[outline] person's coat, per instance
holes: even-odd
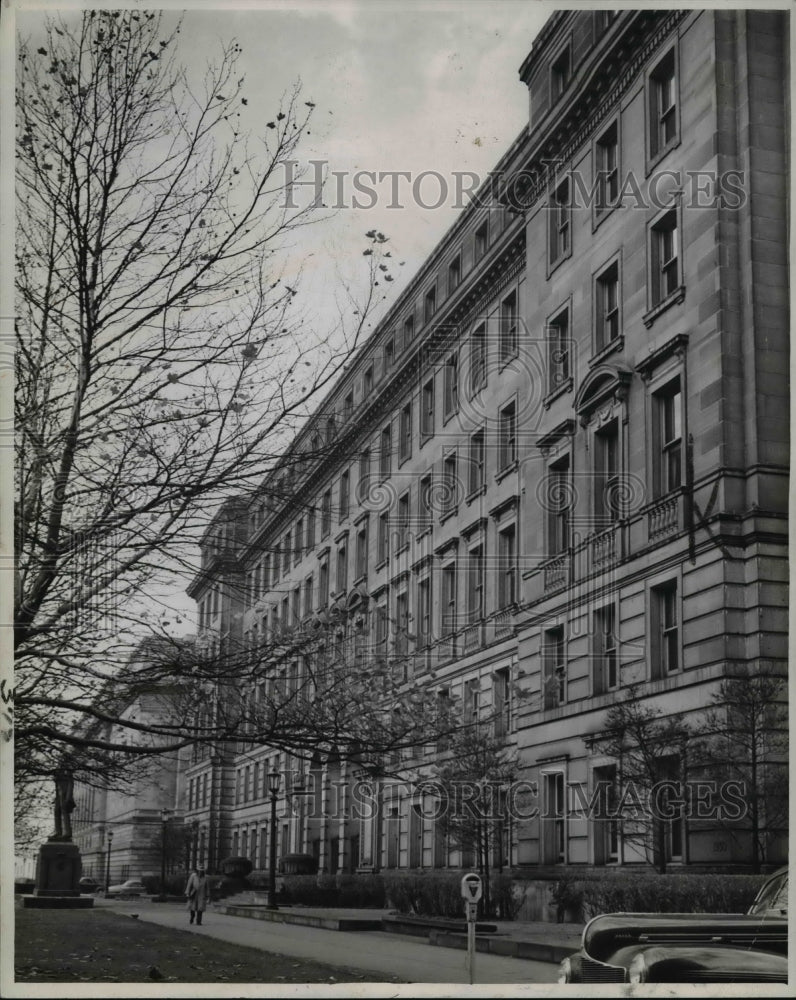
[[[187,898],[186,909],[203,912],[206,908],[207,904],[210,900],[210,887],[207,876],[200,876],[197,872],[193,872],[190,876],[186,886],[185,893]]]

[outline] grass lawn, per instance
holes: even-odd
[[[104,909],[69,910],[16,908],[16,980],[20,982],[159,982],[302,983],[373,982],[373,974],[273,954],[207,937],[198,938],[193,934],[142,921]]]

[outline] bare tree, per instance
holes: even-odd
[[[665,873],[670,853],[677,853],[676,844],[684,835],[682,809],[677,803],[682,802],[682,783],[685,777],[686,753],[690,730],[680,715],[667,716],[644,699],[638,686],[634,684],[625,690],[624,695],[608,709],[602,731],[592,740],[594,748],[617,761],[617,781],[603,806],[605,818],[619,823],[623,842],[636,848],[660,873]]]
[[[741,789],[746,809],[742,818],[723,819],[723,824],[733,835],[741,837],[748,845],[753,871],[758,874],[768,858],[772,843],[787,836],[788,820],[788,720],[786,680],[780,676],[750,673],[724,680],[714,695],[712,707],[704,713],[699,725],[698,758],[711,778],[734,782],[736,788]]]
[[[316,216],[285,198],[285,162],[295,158],[314,106],[293,89],[267,119],[257,141],[238,124],[248,100],[237,43],[226,45],[199,85],[191,85],[176,56],[180,30],[152,11],[91,10],[78,19],[47,21],[43,42],[20,42],[17,94],[17,384],[16,405],[17,547],[15,736],[18,773],[23,781],[51,774],[66,749],[92,768],[105,766],[96,756],[130,749],[106,727],[132,725],[120,712],[144,677],[124,675],[127,655],[147,630],[166,639],[169,632],[152,602],[173,583],[172,567],[191,573],[190,548],[225,497],[255,492],[297,431],[319,392],[330,385],[364,333],[379,295],[383,234],[371,231],[365,253],[367,279],[359,295],[344,285],[338,317],[317,332],[300,312],[299,288],[287,269],[289,242]],[[185,741],[185,730],[155,740],[144,752]],[[188,670],[185,650],[171,660]]]

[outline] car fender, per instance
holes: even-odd
[[[628,969],[636,956],[643,955],[646,968],[646,982],[699,982],[734,981],[763,982],[768,981],[787,982],[788,965],[786,956],[774,952],[730,947],[701,945],[669,947],[658,945],[651,945],[647,947],[621,948],[608,960],[610,964],[621,965]]]

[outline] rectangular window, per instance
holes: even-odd
[[[571,544],[572,485],[570,475],[570,463],[569,456],[564,456],[550,467],[548,478],[548,489],[546,499],[548,518],[549,552],[551,557],[567,552]]]
[[[660,679],[680,670],[678,595],[677,581],[672,580],[651,589],[652,604],[652,623],[653,633],[652,640],[653,676]]]
[[[517,458],[516,423],[516,408],[515,403],[511,402],[500,411],[499,418],[499,464],[500,470],[504,470],[511,466]]]
[[[659,304],[675,293],[681,285],[679,254],[679,242],[676,209],[671,209],[655,222],[650,231],[651,295],[651,303],[653,307]]]
[[[434,379],[430,378],[422,387],[421,414],[421,425],[420,430],[422,438],[426,439],[434,434]]]
[[[385,594],[379,601],[376,607],[375,622],[375,641],[377,646],[381,648],[383,654],[388,635],[388,628],[389,618],[387,604],[387,595]]]
[[[597,801],[597,812],[594,822],[595,860],[596,864],[616,864],[619,859],[620,833],[620,821],[614,818],[619,808],[620,794],[618,769],[616,765],[605,765],[594,769],[593,776],[595,791],[599,788],[600,792]]]
[[[656,498],[679,488],[682,484],[682,399],[679,378],[654,395],[655,421],[654,425],[657,465],[654,484]]]
[[[447,360],[444,370],[444,417],[447,418],[454,413],[458,411],[458,355],[454,353]]]
[[[346,541],[342,541],[338,546],[337,552],[336,573],[336,592],[339,594],[345,592],[347,587],[348,558]]]
[[[548,392],[553,393],[567,384],[570,378],[570,336],[569,309],[563,309],[549,321],[547,329],[548,357]]]
[[[418,581],[417,590],[417,621],[418,645],[423,648],[431,642],[431,616],[432,612],[431,593],[431,581],[430,576]]]
[[[516,355],[518,347],[517,302],[516,292],[512,292],[502,301],[500,321],[500,351],[501,361],[504,362]]]
[[[319,566],[319,592],[318,599],[320,608],[324,607],[328,604],[329,596],[329,570],[328,559],[323,559]]]
[[[428,323],[433,316],[436,310],[436,287],[432,286],[426,293],[424,301],[424,322]]]
[[[457,464],[455,451],[446,456],[443,461],[443,482],[440,499],[440,504],[444,516],[456,509],[458,497],[457,482]]]
[[[326,421],[326,443],[328,444],[332,443],[336,435],[336,421],[334,415],[330,415]]]
[[[489,235],[488,220],[480,225],[475,232],[474,245],[474,256],[476,262],[482,259],[487,254]]]
[[[343,414],[345,421],[350,420],[354,410],[354,394],[352,390],[345,397],[343,407]]]
[[[466,681],[464,685],[464,720],[465,724],[474,725],[478,724],[480,716],[480,683],[477,678]]]
[[[569,255],[571,247],[571,222],[570,183],[569,178],[564,178],[555,189],[551,197],[549,216],[549,263],[551,267],[559,262]]]
[[[471,436],[469,450],[469,461],[468,494],[472,495],[479,491],[485,484],[485,431],[481,428]]]
[[[384,348],[384,361],[383,370],[385,374],[394,365],[395,357],[395,344],[393,338],[389,338],[386,342]]]
[[[391,471],[391,425],[389,424],[382,429],[380,439],[379,470],[381,478],[385,478],[389,476]]]
[[[315,547],[315,510],[311,509],[308,513],[306,527],[306,549],[308,553]]]
[[[414,315],[409,315],[404,322],[404,345],[407,346],[411,343],[414,338]]]
[[[408,651],[408,594],[404,591],[396,595],[394,648],[397,655],[405,655]]]
[[[455,635],[457,624],[457,576],[455,563],[450,563],[442,568],[441,591],[441,635],[446,636]]]
[[[356,564],[355,569],[356,579],[359,580],[367,575],[368,561],[368,523],[365,519],[360,525],[357,531],[356,544]]]
[[[515,525],[509,525],[500,531],[498,535],[498,608],[510,607],[516,603],[517,553]]]
[[[601,351],[618,338],[620,333],[619,294],[619,271],[618,262],[614,262],[597,275],[595,282],[595,347],[597,352]]]
[[[358,490],[357,503],[362,503],[367,499],[369,491],[370,461],[370,450],[366,448],[360,453],[359,462]]]
[[[287,596],[282,599],[281,606],[281,625],[282,629],[287,629],[290,624],[290,601]]]
[[[363,400],[367,401],[371,398],[374,382],[373,367],[371,364],[365,371],[363,375]]]
[[[327,489],[322,496],[321,507],[321,538],[328,536],[331,530],[332,516],[332,498],[331,489]]]
[[[303,518],[299,518],[296,523],[294,531],[293,559],[294,565],[299,562],[303,554],[304,526]]]
[[[314,584],[313,575],[309,575],[304,582],[304,596],[303,613],[305,617],[309,616],[313,610],[313,592]]]
[[[562,625],[543,631],[542,657],[544,669],[544,706],[546,710],[556,708],[566,703],[566,669],[564,629]]]
[[[595,434],[594,450],[595,472],[594,481],[595,527],[599,530],[619,520],[621,516],[621,503],[619,449],[619,421],[615,419]]]
[[[616,689],[619,685],[618,644],[616,635],[615,606],[613,603],[593,612],[594,632],[593,638],[594,648],[594,687],[595,693],[599,694]]]
[[[649,143],[651,160],[660,156],[677,140],[678,123],[677,118],[677,87],[674,49],[671,49],[660,61],[650,74],[649,83]]]
[[[482,323],[473,331],[471,339],[471,354],[470,387],[471,393],[476,393],[486,385],[487,358],[487,345],[486,324]]]
[[[457,288],[461,280],[461,259],[458,254],[449,264],[448,269],[448,279],[447,290],[449,295]]]
[[[405,404],[400,411],[399,424],[399,457],[402,462],[410,457],[412,453],[412,406],[411,401]]]
[[[433,516],[432,505],[432,475],[426,475],[420,478],[419,488],[418,509],[418,522],[425,528],[431,525]]]
[[[595,147],[596,171],[596,200],[595,211],[598,216],[610,210],[616,203],[619,192],[619,154],[617,125],[615,121],[597,140]]]
[[[472,623],[481,620],[484,615],[484,553],[483,546],[479,545],[470,550],[468,554],[467,604],[468,621]]]
[[[511,676],[510,668],[506,667],[496,671],[493,676],[493,699],[494,735],[498,739],[509,735],[511,730],[512,712],[512,699]]]
[[[384,510],[379,515],[377,537],[377,563],[380,565],[388,560],[389,556],[389,545],[390,531],[389,510]]]
[[[410,492],[407,491],[398,498],[397,509],[397,536],[396,543],[398,552],[409,542],[410,514]]]
[[[282,558],[282,573],[284,577],[289,573],[291,558],[291,534],[289,531],[285,537],[283,545]]]
[[[350,508],[350,475],[348,469],[341,474],[339,489],[339,519],[341,523],[348,517]]]
[[[572,60],[570,47],[568,44],[551,64],[550,71],[550,82],[551,104],[561,96],[568,85],[570,81],[572,69]]]

